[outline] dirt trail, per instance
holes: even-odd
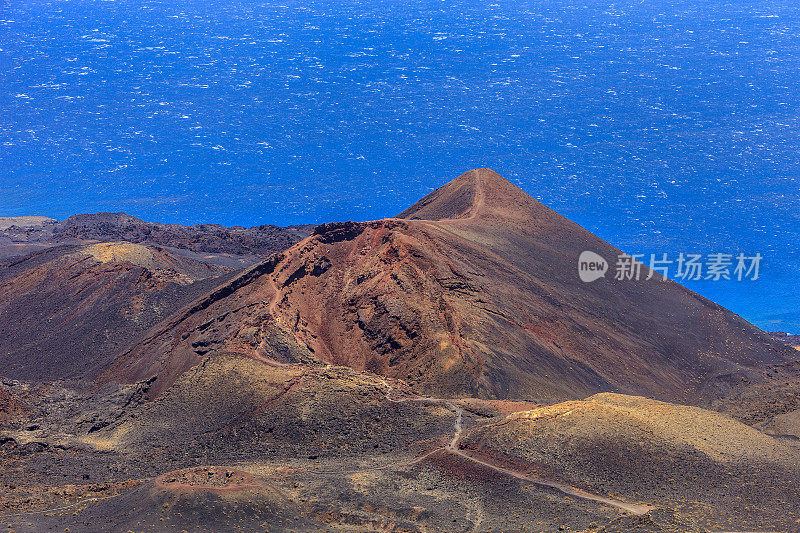
[[[567,495],[586,500],[598,502],[609,506],[618,508],[635,515],[642,515],[656,508],[650,505],[629,503],[593,494],[563,483],[557,482],[522,474],[518,472],[500,467],[494,465],[471,456],[459,449],[454,447],[448,447],[448,451],[466,459],[491,469],[499,473],[514,477],[518,479],[533,483],[537,485],[555,489]]]
[[[426,397],[417,395],[398,399],[389,398],[393,387],[384,381],[388,389],[386,393],[387,400],[396,403],[418,402],[444,406],[455,413],[454,428],[454,434],[444,450],[455,455],[501,474],[516,478],[540,486],[556,490],[566,495],[585,500],[601,503],[635,515],[642,515],[656,508],[651,505],[630,503],[590,493],[564,483],[548,480],[501,467],[474,457],[460,449],[458,445],[463,433],[463,417],[464,409],[447,399]],[[425,454],[413,462],[419,462],[439,450]]]
[[[478,215],[485,203],[485,193],[483,187],[483,180],[479,173],[475,179],[475,191],[472,208],[467,220],[475,219]]]
[[[267,347],[267,340],[263,338],[252,354],[255,359],[269,366],[277,368],[291,368],[293,364],[281,362],[264,355]],[[277,307],[281,301],[282,294],[276,282],[274,275],[270,274],[268,278],[270,286],[273,290],[273,294],[268,305],[268,314],[277,322]]]

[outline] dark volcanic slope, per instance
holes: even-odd
[[[145,222],[135,217],[122,213],[75,214],[64,221],[57,222],[50,219],[13,224],[14,219],[6,219],[6,224],[0,224],[0,237],[5,237],[16,243],[36,243],[47,242],[60,243],[78,241],[97,241],[106,242],[123,241],[158,245],[203,252],[266,256],[285,249],[310,234],[314,225],[282,227],[265,225],[250,228],[236,227],[226,227],[214,224],[206,224],[191,226]],[[22,219],[34,219],[38,217],[18,217]]]
[[[404,218],[365,223],[333,224],[318,228],[316,234],[250,271],[225,290],[185,313],[182,319],[129,353],[104,379],[139,380],[161,373],[164,387],[208,351],[221,348],[261,358],[279,358],[271,338],[292,339],[320,359],[407,380],[419,388],[443,395],[469,394],[490,397],[574,398],[604,391],[619,391],[693,403],[720,393],[714,388],[748,375],[750,367],[790,357],[790,350],[737,316],[671,281],[615,281],[612,276],[587,285],[577,277],[577,258],[583,250],[592,250],[613,261],[620,251],[534,200],[491,170],[472,170],[436,191],[403,213]]]
[[[144,332],[173,312],[224,280],[230,269],[176,256],[160,248],[124,243],[99,243],[88,246],[60,246],[39,252],[0,267],[0,375],[20,379],[76,379],[96,376]]]

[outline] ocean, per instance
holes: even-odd
[[[762,254],[759,280],[692,282],[689,287],[723,304],[762,328],[800,333],[800,188],[798,184],[800,90],[800,3],[789,1],[623,1],[569,0],[481,2],[459,0],[298,2],[207,0],[0,0],[0,216],[45,215],[60,219],[82,212],[123,211],[149,221],[238,225],[314,223],[337,220],[369,220],[394,215],[426,193],[472,167],[491,167],[544,203],[629,253]]]

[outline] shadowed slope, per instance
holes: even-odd
[[[441,395],[476,395],[486,397],[575,398],[603,391],[620,391],[691,403],[720,394],[732,381],[755,379],[751,367],[788,358],[788,350],[737,316],[673,282],[659,280],[615,281],[611,275],[590,284],[579,281],[576,264],[581,251],[593,250],[613,263],[619,251],[574,223],[552,211],[488,169],[478,169],[462,175],[400,214],[408,219],[322,225],[314,235],[259,266],[193,308],[123,358],[103,379],[139,380],[160,373],[164,387],[211,349],[223,349],[265,359],[294,360],[276,352],[275,341],[321,360],[404,379],[420,389]]]
[[[103,243],[84,247],[63,246],[39,252],[0,267],[0,376],[36,380],[94,378],[148,329],[213,286],[215,279],[228,273],[230,269],[176,256],[162,249],[126,243]]]

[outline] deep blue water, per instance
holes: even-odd
[[[691,286],[763,327],[800,332],[799,229],[800,4],[792,1],[664,0],[625,1],[567,0],[486,3],[469,0],[267,2],[263,0],[0,0],[0,216],[39,214],[62,218],[77,212],[124,211],[147,220],[184,223],[283,224],[392,216],[427,192],[471,167],[492,167],[542,201],[629,252],[763,253],[762,279],[755,282],[700,283]]]

